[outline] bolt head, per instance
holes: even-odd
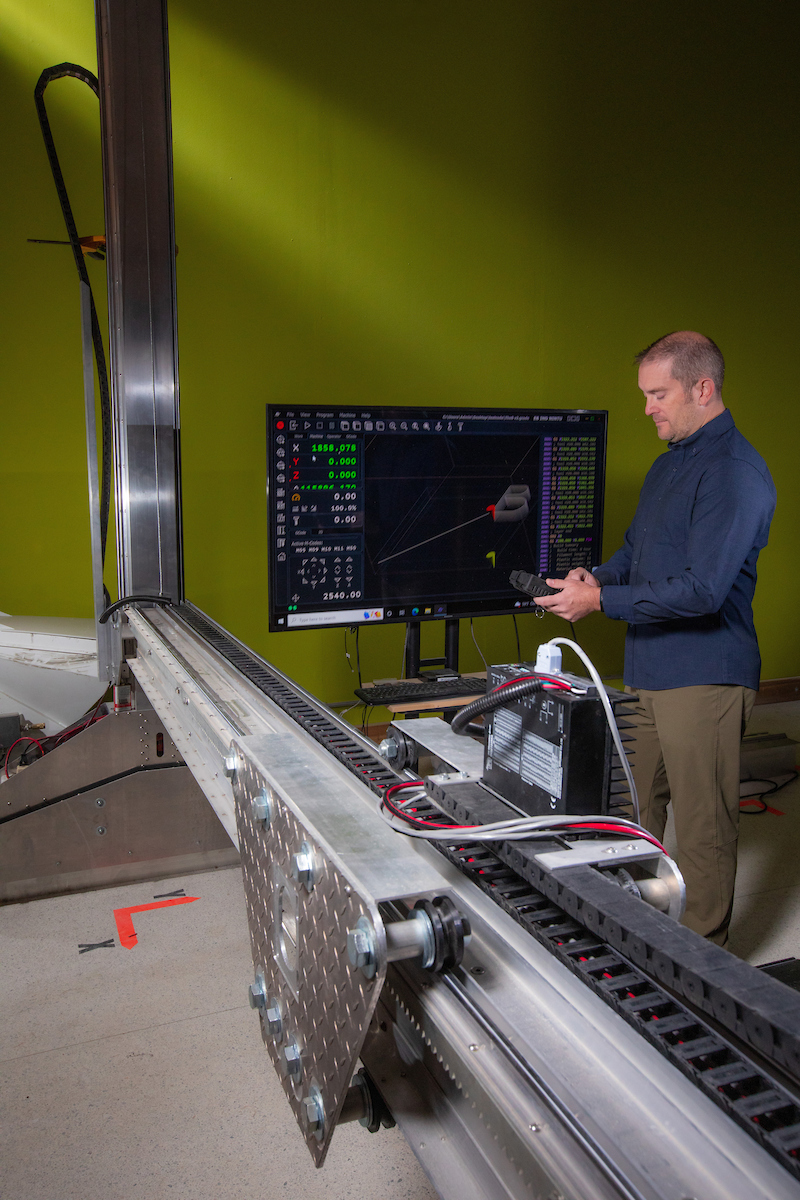
[[[367,922],[361,919],[356,927],[347,933],[347,946],[348,956],[353,966],[362,970],[369,978],[375,973],[377,957],[374,934]]]
[[[282,1017],[281,1008],[279,1002],[274,999],[270,999],[266,1004],[264,1011],[264,1020],[270,1034],[274,1037],[280,1037],[282,1030]]]
[[[283,1048],[282,1055],[282,1064],[286,1074],[295,1079],[299,1078],[302,1070],[302,1059],[300,1049],[296,1041],[291,1039]]]
[[[252,819],[256,822],[261,822],[267,830],[270,826],[272,813],[270,799],[265,789],[261,789],[257,796],[252,799],[250,807]]]
[[[231,780],[235,776],[238,766],[238,756],[235,752],[231,752],[224,757],[223,764],[224,775]]]
[[[313,852],[309,844],[304,842],[298,851],[293,855],[291,865],[291,875],[294,880],[305,887],[308,892],[312,891],[315,881],[315,865]]]
[[[378,751],[381,756],[388,761],[390,761],[397,757],[398,751],[397,742],[392,738],[384,738],[379,745]]]
[[[248,998],[251,1009],[263,1009],[266,1004],[266,986],[264,977],[260,969],[256,974],[254,982],[249,985],[248,992]]]
[[[321,1100],[315,1095],[309,1095],[303,1099],[302,1104],[303,1113],[306,1126],[309,1132],[316,1133],[322,1131],[324,1124],[324,1115]]]

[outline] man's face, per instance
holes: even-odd
[[[704,420],[704,411],[698,407],[693,393],[686,394],[681,383],[671,375],[671,359],[642,363],[639,368],[638,385],[646,400],[645,414],[653,418],[659,439],[670,442],[680,441],[700,428]]]

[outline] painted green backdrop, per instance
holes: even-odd
[[[674,327],[699,328],[717,339],[728,359],[727,400],[741,429],[768,458],[779,488],[779,509],[762,563],[756,613],[767,677],[800,674],[800,630],[796,619],[798,499],[796,374],[797,186],[796,4],[634,4],[621,0],[297,0],[293,2],[173,0],[170,11],[178,263],[187,592],[198,605],[325,700],[343,700],[353,689],[340,631],[266,634],[264,404],[334,403],[518,404],[606,407],[610,410],[606,553],[617,548],[647,466],[661,449],[636,389],[632,354]],[[39,70],[68,59],[96,69],[90,0],[1,0],[3,328],[1,496],[5,535],[0,568],[0,608],[15,613],[90,615],[90,575],[76,278],[68,248],[27,244],[25,238],[65,236],[32,104]],[[48,89],[54,128],[82,234],[102,231],[96,101],[82,85],[67,79]],[[363,631],[360,648],[365,679],[399,672],[402,630]],[[605,674],[620,671],[623,630],[597,615],[578,631]],[[474,623],[485,656],[502,661],[516,655],[510,619],[488,618]],[[520,618],[523,652],[566,628],[560,621]],[[463,666],[481,665],[462,624]],[[90,265],[100,302],[104,267]]]

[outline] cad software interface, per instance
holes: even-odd
[[[597,563],[600,555],[607,414],[601,411],[561,410],[469,410],[416,408],[296,409],[268,406],[270,628],[275,630],[330,625],[419,620],[510,612],[531,607],[532,601],[510,587],[509,574],[515,568],[561,578],[573,566]]]

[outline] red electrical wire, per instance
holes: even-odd
[[[514,678],[506,681],[491,690],[488,694],[493,695],[504,689],[518,683],[530,680],[539,680],[549,683],[557,688],[561,690],[572,690],[571,685],[565,681],[550,676],[539,674],[531,674]]]
[[[412,815],[397,807],[390,799],[391,794],[399,790],[411,787],[420,788],[421,784],[415,781],[409,781],[396,784],[387,789],[381,799],[382,804],[394,815],[405,820],[410,824],[417,828],[461,830],[479,828],[473,825],[463,826],[447,823],[436,823]]]
[[[666,854],[666,850],[660,842],[644,830],[626,828],[600,821],[589,821],[581,823],[553,824],[552,833],[561,830],[566,833],[575,830],[589,830],[612,833],[618,836],[646,840]],[[392,803],[390,797],[396,791],[409,788],[418,788],[422,785],[414,780],[393,785],[385,791],[382,800],[392,813],[418,828],[463,830],[480,829],[480,825],[461,825],[437,823],[413,816],[409,813],[402,810]],[[542,833],[550,832],[550,829],[541,829]],[[501,833],[496,840],[504,840]]]
[[[579,824],[570,824],[563,827],[565,831],[579,829],[589,829],[610,832],[620,836],[648,841],[667,855],[667,852],[663,845],[654,837],[642,829],[633,829],[627,830],[622,827],[610,824],[605,824],[601,822],[588,822]]]
[[[11,752],[16,745],[23,741],[32,742],[40,749],[42,756],[46,753],[45,749],[37,739],[29,736],[21,736],[13,742],[6,753],[4,765],[5,775],[6,779],[10,778],[8,770],[8,763]]]
[[[98,705],[89,719],[76,727],[65,730],[62,734],[58,736],[52,748],[54,749],[61,743],[66,740],[90,727],[94,723],[103,718],[96,715],[100,705]]]

